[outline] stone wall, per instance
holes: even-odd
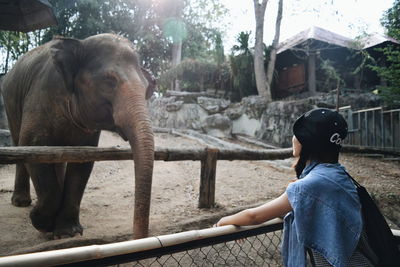
[[[198,94],[182,93],[173,94],[169,93],[166,97],[153,97],[149,102],[149,107],[154,127],[166,128],[189,129],[194,130],[217,137],[225,137],[229,138],[239,134],[258,139],[268,144],[283,147],[289,147],[291,144],[292,132],[292,126],[296,118],[312,108],[320,107],[335,108],[336,97],[334,93],[328,94],[322,94],[317,96],[304,99],[294,100],[278,101],[267,103],[261,98],[257,96],[248,97],[243,99],[240,103],[231,103],[227,100],[214,98]],[[379,100],[373,95],[362,95],[358,94],[347,94],[340,99],[342,106],[350,105],[357,108],[363,108],[375,106],[379,106]]]

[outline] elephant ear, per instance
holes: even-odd
[[[54,42],[50,48],[52,59],[57,71],[61,74],[64,80],[64,83],[67,89],[73,92],[75,88],[74,81],[79,69],[80,52],[82,51],[82,43],[76,39],[60,37],[56,37],[53,42]]]
[[[146,100],[150,98],[156,90],[156,86],[157,86],[156,80],[152,73],[148,70],[142,67],[141,70],[148,83],[148,85],[146,89]]]

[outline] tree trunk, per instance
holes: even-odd
[[[182,53],[182,37],[180,36],[177,38],[173,38],[172,51],[171,67],[173,68],[177,66],[181,63]],[[181,21],[183,17],[184,1],[182,0],[176,0],[178,1],[173,1],[170,3],[174,6],[172,8],[172,12],[169,16],[174,17],[178,20],[176,21]],[[176,91],[180,91],[179,81],[178,79],[174,79],[172,83],[172,87],[171,89]]]
[[[176,41],[178,42],[174,42],[172,48],[172,69],[181,63],[182,47],[182,41]],[[175,79],[173,82],[173,88],[170,88],[173,90],[180,91],[179,84],[179,80]]]
[[[254,0],[254,8],[256,24],[255,48],[254,55],[254,67],[256,83],[258,94],[263,97],[268,101],[271,101],[271,96],[269,91],[267,91],[267,80],[265,72],[264,64],[263,47],[263,40],[264,20],[265,12],[268,0],[264,0],[260,4],[258,0]]]
[[[282,17],[283,4],[283,0],[279,0],[279,4],[278,9],[276,21],[275,34],[271,49],[269,62],[268,63],[267,74],[267,78],[266,89],[270,96],[271,99],[271,87],[273,79],[273,75],[275,68],[276,57],[278,44],[279,44],[280,33],[280,29]]]

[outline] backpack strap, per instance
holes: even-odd
[[[359,188],[364,187],[356,181],[345,169],[344,171],[349,177],[353,182],[357,188]]]

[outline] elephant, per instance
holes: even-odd
[[[101,130],[114,131],[130,144],[133,154],[135,180],[135,196],[133,230],[134,239],[148,237],[149,216],[154,158],[154,137],[151,122],[147,108],[147,101],[155,90],[156,82],[152,74],[141,66],[139,56],[130,41],[118,35],[106,33],[92,36],[82,40],[55,36],[53,40],[24,54],[4,78],[2,85],[2,93],[12,139],[15,146],[97,146]],[[77,163],[33,163],[17,164],[12,202],[13,206],[29,206],[31,202],[29,178],[31,178],[38,199],[30,214],[32,225],[39,231],[52,233],[54,237],[59,238],[84,234],[79,219],[80,205],[85,188],[93,167],[93,162]]]

